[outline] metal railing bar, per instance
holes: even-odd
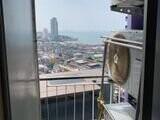
[[[131,45],[124,43],[116,42],[109,40],[105,41],[105,42],[117,45],[122,46],[129,48],[138,49],[139,50],[143,50],[143,47],[132,45]]]
[[[118,89],[119,87],[118,92],[118,103],[122,102],[121,101],[120,99],[121,97],[121,87],[119,85]]]
[[[65,86],[65,120],[67,120],[67,86]]]
[[[107,44],[105,44],[104,49],[103,58],[103,62],[102,73],[101,86],[101,90],[99,91],[103,92],[104,88],[104,85],[103,87],[105,77],[103,76],[105,76],[105,72],[106,60],[107,48]],[[109,75],[108,74],[108,76],[109,76]]]
[[[74,120],[76,120],[76,85],[74,85]]]
[[[105,37],[102,36],[101,38],[105,38],[109,40],[111,40],[123,42],[131,43],[132,44],[143,45],[143,42],[136,41],[125,39],[112,37],[107,37],[103,36]]]
[[[56,80],[61,80],[74,79],[87,79],[98,78],[102,78],[102,76],[74,76],[72,77],[63,77],[49,78],[41,78],[38,80],[42,81],[51,80],[49,81]],[[104,77],[106,78],[110,78],[107,73]]]
[[[47,120],[50,120],[50,114],[49,107],[48,96],[49,98],[48,93],[48,88],[47,84],[48,86],[48,81],[46,81],[46,92],[47,100],[46,98],[47,108]]]
[[[92,85],[93,88],[92,93],[92,120],[94,120],[94,111],[95,113],[94,108],[94,98],[95,100],[94,94],[95,96],[94,92],[95,88],[94,87],[96,86]]]
[[[113,91],[113,84],[110,84],[110,104],[112,104]]]
[[[57,85],[56,87],[56,120],[58,120],[58,99],[57,94],[58,96],[57,89]]]
[[[98,82],[100,83],[75,83],[65,84],[51,85],[47,86],[50,87],[58,87],[67,86],[71,86],[78,85],[76,86],[81,85],[100,85],[102,83]],[[112,84],[109,82],[104,82],[104,84]]]
[[[83,85],[83,90],[84,88],[83,95],[83,102],[82,105],[83,103],[82,108],[82,120],[84,120],[85,114],[85,85]]]

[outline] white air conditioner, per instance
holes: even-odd
[[[107,37],[107,40],[105,41],[107,45],[107,49],[106,60],[107,71],[110,77],[113,81],[121,86],[131,95],[135,98],[138,98],[139,85],[140,81],[142,67],[143,49],[143,40],[142,35],[143,37],[143,33],[142,31],[132,30],[133,31],[129,31],[113,32],[114,33],[110,36],[112,37]]]
[[[144,0],[112,0],[111,4],[113,5],[124,6],[140,6],[144,4]]]

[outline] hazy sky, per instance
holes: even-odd
[[[110,3],[111,0],[36,0],[36,10],[37,26],[37,30],[40,31],[44,29],[42,28],[48,28],[49,32],[50,30],[50,19],[53,17],[57,17],[60,32],[61,31],[108,31],[120,29],[124,29],[125,25],[126,24],[124,15],[115,12],[111,12],[109,7]]]

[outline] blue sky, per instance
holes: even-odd
[[[47,28],[50,32],[50,19],[53,17],[57,17],[60,32],[61,31],[108,31],[115,30],[124,29],[125,25],[126,24],[124,15],[115,12],[111,12],[109,7],[110,3],[111,0],[35,0],[36,2],[36,12],[37,30],[40,31],[44,29],[42,28]]]

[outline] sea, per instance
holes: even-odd
[[[93,44],[91,45],[99,44],[103,44],[103,39],[100,37],[104,36],[108,36],[110,33],[111,32],[100,31],[102,32],[97,31],[99,32],[94,31],[88,32],[89,31],[85,32],[75,32],[71,31],[73,32],[69,31],[62,31],[58,34],[63,35],[68,35],[66,36],[72,37],[78,39],[77,43],[78,41],[78,43],[87,44]]]

